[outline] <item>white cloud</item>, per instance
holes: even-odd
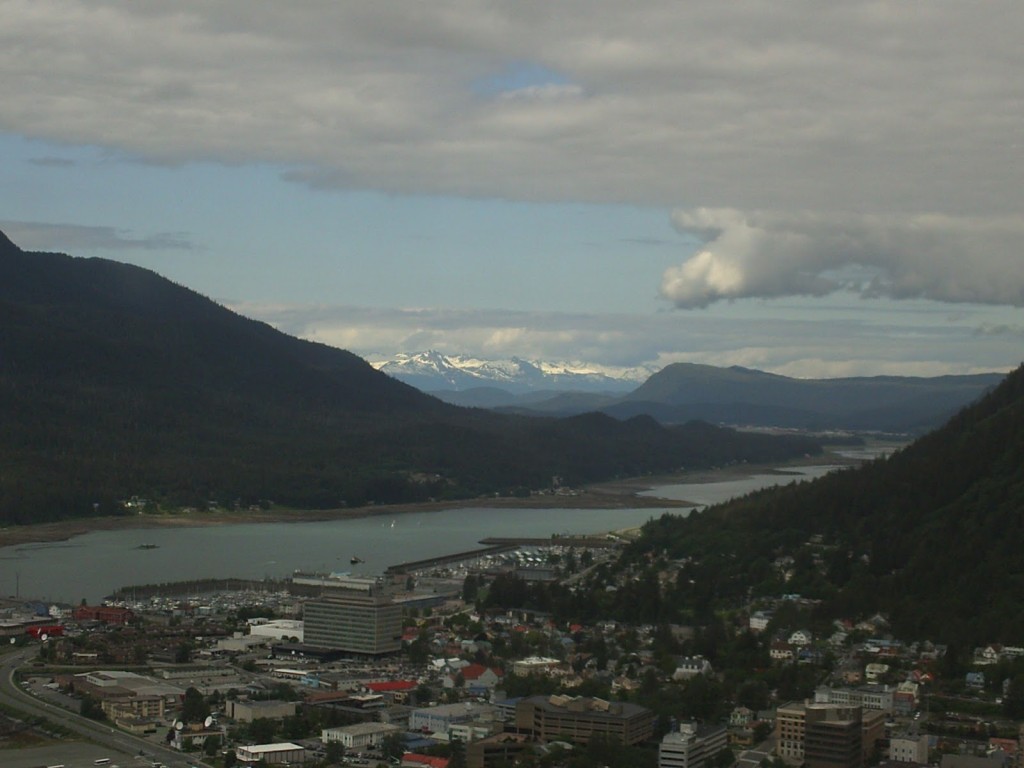
[[[665,272],[661,294],[680,307],[707,307],[703,313],[633,316],[297,308],[265,315],[288,330],[359,351],[424,348],[624,364],[675,359],[746,362],[770,370],[829,370],[841,356],[866,374],[886,370],[892,361],[951,371],[1017,363],[1020,319],[972,307],[965,318],[925,324],[897,317],[886,298],[1022,306],[1024,286],[1018,245],[1024,233],[1024,84],[1024,3],[994,0],[981,6],[944,0],[925,3],[677,0],[562,0],[558,3],[376,0],[372,2],[219,0],[148,4],[119,0],[0,0],[0,130],[65,147],[93,146],[120,162],[268,164],[294,183],[318,187],[529,201],[576,201],[684,208],[674,216],[677,227],[705,239],[704,250]],[[852,290],[865,297],[861,308],[831,315],[823,304],[791,321],[771,305],[755,319],[736,301],[732,318],[716,311],[721,300],[830,295]],[[176,233],[139,234],[100,226],[61,231],[61,248],[188,248],[188,238]],[[20,245],[45,249],[57,231],[30,222],[4,226]],[[61,165],[49,145],[35,165]]]
[[[680,307],[702,307],[718,300],[793,295],[819,295],[853,288],[864,294],[904,299],[922,298],[945,302],[967,302],[1024,306],[1024,219],[1009,217],[956,217],[936,215],[846,215],[810,212],[790,213],[701,208],[674,212],[673,221],[678,230],[703,238],[706,244],[679,266],[668,268],[663,277],[661,294]],[[874,276],[866,282],[851,283],[850,266],[864,267]]]
[[[738,365],[800,377],[875,375],[900,371],[925,375],[1006,370],[1020,363],[1019,338],[1013,333],[991,333],[979,339],[977,328],[1002,326],[1012,313],[1005,309],[965,305],[960,317],[937,325],[928,312],[904,311],[881,299],[857,300],[823,313],[819,307],[765,306],[755,313],[725,315],[713,307],[699,314],[660,313],[651,315],[539,313],[493,310],[395,309],[325,306],[293,306],[229,303],[235,311],[267,322],[289,334],[348,349],[368,359],[382,359],[397,352],[437,351],[486,359],[517,357],[550,361],[581,361],[608,367],[662,366],[675,362],[696,362],[722,366]],[[794,318],[803,310],[810,316],[806,319]]]
[[[1022,209],[1024,101],[1019,73],[1024,70],[1024,6],[1014,0],[994,0],[981,6],[951,2],[884,4],[863,0],[831,4],[653,0],[649,2],[567,0],[554,4],[506,0],[484,5],[471,0],[267,3],[237,0],[143,4],[118,0],[3,0],[0,4],[0,130],[66,143],[96,145],[151,162],[269,162],[291,170],[290,178],[350,188],[532,200],[568,200],[795,210],[931,211],[948,214],[1013,213]],[[517,64],[557,73],[560,79],[484,96],[473,84]]]

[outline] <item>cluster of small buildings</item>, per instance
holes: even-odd
[[[280,596],[287,618],[248,620],[243,634],[205,620],[217,612],[203,600],[147,616],[147,626],[140,629],[135,606],[83,606],[36,616],[18,628],[41,631],[58,619],[71,635],[85,628],[105,631],[104,659],[127,661],[142,648],[153,671],[149,677],[126,672],[94,671],[60,677],[59,684],[95,700],[118,727],[144,734],[171,723],[170,744],[185,750],[226,732],[217,722],[175,724],[173,716],[190,686],[206,694],[237,689],[242,694],[224,701],[221,717],[240,724],[293,717],[301,707],[322,708],[338,725],[296,742],[237,746],[236,757],[244,764],[301,764],[336,742],[348,753],[373,752],[398,735],[407,748],[401,765],[444,768],[444,761],[416,751],[438,743],[462,742],[470,768],[511,764],[528,751],[544,753],[554,743],[571,749],[603,736],[628,745],[653,744],[657,725],[655,714],[641,705],[612,699],[637,688],[644,672],[657,671],[662,685],[671,685],[717,674],[710,660],[699,655],[656,658],[652,650],[655,626],[621,626],[609,619],[590,626],[558,626],[544,614],[522,610],[494,616],[466,615],[471,632],[432,618],[409,630],[404,625],[411,604],[404,573],[375,578],[297,574],[292,581],[301,598]],[[810,768],[862,768],[887,748],[891,761],[923,763],[928,759],[929,739],[914,732],[890,733],[892,717],[910,718],[918,706],[921,685],[928,681],[927,663],[941,656],[943,648],[924,644],[903,644],[885,637],[883,616],[856,625],[838,621],[831,635],[818,637],[804,627],[774,628],[771,605],[750,613],[746,630],[773,635],[765,645],[774,664],[816,664],[827,651],[838,659],[831,684],[818,686],[810,700],[785,704],[766,714],[736,706],[727,724],[676,722],[658,744],[658,768],[712,768],[727,747],[752,747],[765,731],[775,730],[775,756],[788,764]],[[551,676],[562,694],[505,699],[502,688],[509,676]],[[96,666],[99,654],[70,636],[51,640],[54,659]],[[252,677],[288,682],[302,701],[267,700]],[[974,652],[978,666],[1024,655],[1024,650],[991,645]],[[417,666],[394,661],[413,642],[426,646],[428,652]],[[608,685],[610,698],[573,695],[585,683]],[[611,651],[619,663],[599,662],[588,639]],[[499,645],[527,650],[500,660],[491,653]],[[691,639],[691,628],[669,627],[675,640]],[[182,644],[191,646],[186,659],[170,658]],[[778,600],[812,608],[796,594]],[[847,641],[854,631],[868,638],[856,644]],[[251,676],[238,677],[243,660]],[[923,662],[909,674],[910,658]],[[998,768],[964,765],[943,768]]]

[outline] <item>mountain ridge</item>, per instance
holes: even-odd
[[[590,418],[562,423],[558,419],[510,416],[448,405],[378,371],[350,352],[295,338],[233,312],[150,271],[118,262],[22,251],[5,237],[0,243],[0,413],[0,522],[19,523],[123,512],[120,501],[138,495],[173,506],[235,506],[269,502],[313,509],[511,494],[549,487],[555,475],[572,484],[613,477],[738,461],[774,460],[820,450],[815,441],[770,439],[727,431]]]
[[[1024,373],[1023,365],[1007,375],[996,388],[942,425],[890,456],[853,469],[832,473],[812,482],[761,491],[681,520],[668,516],[647,526],[635,553],[663,552],[673,558],[695,557],[692,578],[705,581],[724,603],[744,601],[752,595],[795,593],[821,601],[815,615],[821,623],[885,612],[899,636],[909,639],[933,638],[967,647],[987,642],[1024,643],[1024,620],[1017,609],[1024,598],[1024,568],[1018,554],[1024,532]],[[784,577],[770,565],[786,555],[793,567]],[[682,605],[696,605],[697,595],[681,596]]]
[[[1005,374],[997,373],[925,377],[885,375],[818,379],[799,379],[740,366],[720,367],[695,363],[674,363],[654,372],[631,389],[631,378],[620,378],[612,385],[603,373],[589,379],[575,374],[558,378],[542,372],[539,362],[527,363],[514,357],[510,365],[429,352],[397,357],[403,364],[375,363],[380,370],[454,405],[489,408],[507,414],[567,417],[595,410],[623,419],[646,414],[665,424],[681,424],[695,419],[728,425],[819,431],[828,430],[871,431],[920,434],[936,426],[998,384]],[[528,373],[513,386],[508,385],[524,370]],[[450,388],[442,389],[438,381],[444,377]],[[628,369],[629,376],[637,376],[641,369]]]

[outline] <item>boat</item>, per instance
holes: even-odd
[[[359,564],[364,562],[365,561],[361,558],[357,556],[353,556],[350,560],[351,565],[352,564]]]
[[[149,550],[158,548],[158,545],[150,543],[143,543],[138,546],[139,549]]]

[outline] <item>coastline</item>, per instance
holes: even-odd
[[[256,523],[311,522],[399,515],[412,512],[428,512],[471,507],[494,509],[547,509],[688,508],[693,505],[678,501],[635,495],[638,491],[650,486],[636,485],[636,491],[617,491],[601,489],[585,490],[573,495],[540,495],[524,498],[500,497],[319,510],[274,509],[261,511],[178,512],[85,518],[29,525],[0,528],[0,547],[63,541],[95,531],[217,526]]]
[[[0,547],[67,540],[91,532],[108,530],[157,529],[168,527],[203,527],[255,523],[310,522],[348,519],[473,507],[495,509],[570,509],[673,508],[688,509],[698,505],[685,501],[638,495],[660,485],[716,482],[755,474],[786,473],[785,466],[801,466],[856,463],[846,459],[827,455],[796,461],[757,465],[739,464],[717,469],[699,470],[664,475],[629,478],[591,484],[571,494],[540,494],[528,497],[484,497],[471,499],[321,510],[274,509],[263,511],[176,512],[87,518],[0,528]]]

